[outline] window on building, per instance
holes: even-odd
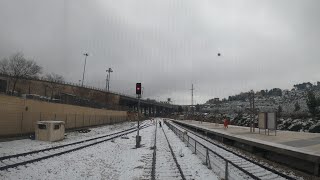
[[[38,124],[38,128],[41,129],[46,129],[47,128],[45,124]]]
[[[60,129],[60,125],[56,124],[58,125],[54,125],[54,130],[56,130]]]

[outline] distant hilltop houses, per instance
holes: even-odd
[[[255,96],[258,98],[265,97],[284,96],[286,97],[295,96],[300,93],[303,92],[311,90],[312,91],[319,91],[320,89],[320,82],[315,83],[313,84],[309,82],[305,83],[299,84],[294,85],[292,89],[290,90],[287,89],[283,90],[279,88],[274,88],[270,90],[263,90],[257,91],[255,92]],[[241,100],[245,101],[246,99],[247,101],[249,92],[240,92],[242,93],[233,96],[229,96],[228,98],[228,101]],[[219,103],[219,98],[215,98],[207,101],[206,104],[210,104]],[[221,99],[222,102],[227,100],[227,99]]]
[[[302,116],[308,116],[309,111],[307,104],[307,94],[310,90],[314,93],[316,97],[320,97],[320,82],[315,83],[305,82],[307,83],[295,84],[291,90],[287,89],[274,88],[269,90],[262,90],[254,92],[255,108],[259,111],[272,112],[276,112],[281,111],[282,116],[289,116],[293,114],[297,115],[298,114]],[[195,112],[212,113],[223,113],[227,114],[240,113],[247,113],[250,104],[249,99],[249,92],[241,92],[241,93],[231,96],[222,99],[218,98],[209,99],[206,103],[198,105],[198,104],[193,106],[189,105],[181,106],[180,111],[189,112],[194,108]]]
[[[254,92],[255,100],[255,105],[258,110],[263,111],[278,111],[280,107],[280,109],[284,115],[289,115],[292,113],[308,113],[307,100],[307,93],[310,91],[314,92],[315,96],[318,97],[320,96],[320,82],[315,83],[305,82],[307,83],[295,84],[291,90],[287,89],[283,90],[279,88],[275,88],[268,90],[262,90]],[[202,106],[201,111],[206,112],[212,112],[233,113],[241,111],[245,111],[249,106],[249,92],[242,92],[233,96],[229,96],[228,99],[224,99],[214,98],[209,100]]]
[[[278,117],[278,128],[282,130],[316,132],[320,132],[320,82],[312,83],[306,82],[304,83],[294,85],[291,90],[287,89],[283,90],[279,88],[275,88],[268,90],[262,90],[254,92],[243,92],[223,99],[215,98],[209,100],[204,104],[199,106],[200,108],[198,114],[204,116],[208,121],[226,116],[231,118],[232,124],[243,126],[249,126],[251,120],[250,115],[252,110],[250,107],[250,96],[254,93],[255,117],[255,121],[257,121],[257,112],[276,112]]]

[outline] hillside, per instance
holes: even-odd
[[[278,124],[278,129],[284,130],[301,131],[320,132],[320,123],[318,126],[318,118],[314,117],[309,113],[309,109],[307,103],[308,96],[307,95],[309,91],[313,92],[318,99],[320,96],[320,84],[319,82],[315,85],[309,82],[305,83],[297,84],[290,90],[282,90],[278,88],[274,88],[270,90],[263,90],[254,92],[255,99],[254,99],[256,111],[259,112],[277,112],[279,117]],[[217,100],[217,98],[209,100],[201,107],[201,112],[208,113],[207,118],[210,119],[220,118],[224,116],[230,117],[232,124],[244,126],[249,126],[250,122],[251,122],[249,110],[250,106],[249,96],[249,92],[241,92],[241,93],[233,96],[229,96],[228,100],[225,99],[221,101]],[[254,121],[257,123],[257,114]],[[320,104],[318,103],[318,109]]]

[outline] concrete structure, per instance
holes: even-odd
[[[149,100],[141,99],[140,103],[141,111],[145,116],[153,116],[151,117],[160,116],[164,116],[169,115],[177,110],[177,106],[171,104],[165,103],[160,103],[155,101]],[[137,98],[125,96],[120,96],[119,104],[120,106],[129,107],[129,110],[133,111],[137,111],[138,103],[138,102]]]
[[[65,127],[65,123],[62,121],[38,121],[36,126],[35,129],[35,136],[36,140],[47,141],[53,142],[55,141],[59,141],[64,139]]]
[[[15,90],[17,94],[34,94],[45,97],[52,97],[58,99],[61,103],[68,104],[84,106],[91,107],[98,108],[103,108],[115,110],[121,110],[132,111],[137,109],[138,104],[138,100],[135,96],[130,96],[119,93],[108,91],[105,89],[101,89],[93,87],[85,86],[80,86],[80,84],[69,83],[65,82],[53,82],[41,79],[21,79],[17,82]],[[166,103],[161,103],[156,101],[150,100],[141,99],[141,110],[145,115],[152,116],[159,116],[167,114],[172,112],[176,107],[176,106]],[[12,78],[6,75],[0,74],[1,85],[0,89],[6,89],[6,91],[11,91],[13,87]],[[87,104],[86,101],[91,101]],[[79,100],[83,100],[80,103]]]
[[[178,119],[180,120],[184,120],[185,116],[183,115],[179,115]]]
[[[218,125],[211,123],[187,120],[181,121],[176,120],[175,122],[186,127],[188,127],[204,134],[214,139],[235,147],[245,150],[262,157],[288,166],[301,171],[319,176],[320,150],[320,134],[318,133],[290,132],[292,131],[277,131],[277,135],[271,134],[272,135],[259,134],[257,130],[253,133],[250,133],[250,127],[242,127],[229,125],[229,129],[224,129],[222,124]]]
[[[91,108],[78,106],[55,103],[51,103],[47,102],[28,99],[4,95],[0,95],[0,137],[14,136],[32,133],[34,132],[37,121],[45,121],[50,120],[61,121],[65,122],[65,129],[73,129],[85,127],[101,125],[108,124],[112,124],[122,122],[129,120],[129,118],[134,117],[134,113],[129,117],[128,112],[124,111],[120,111],[100,109]]]

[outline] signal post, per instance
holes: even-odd
[[[136,83],[136,93],[138,100],[138,127],[136,139],[136,148],[139,148],[140,146],[141,140],[141,136],[139,135],[140,123],[140,100],[141,96],[142,92],[141,94],[142,90],[141,83]]]

